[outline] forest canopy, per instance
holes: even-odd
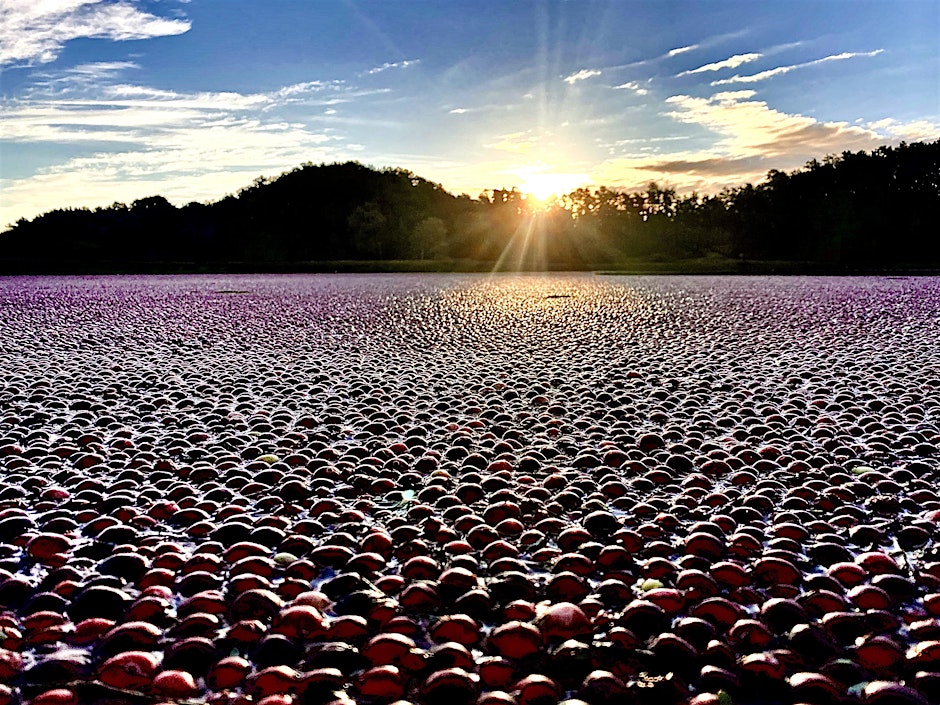
[[[674,261],[708,257],[757,261],[777,260],[854,267],[902,265],[940,266],[940,244],[934,233],[940,220],[940,140],[831,155],[789,173],[772,169],[762,183],[727,188],[715,195],[685,194],[652,182],[642,191],[629,192],[605,187],[580,188],[543,207],[515,189],[486,191],[475,198],[447,193],[442,187],[403,169],[375,169],[356,162],[303,165],[273,179],[262,178],[220,201],[176,207],[160,195],[94,209],[57,209],[10,226],[0,236],[0,262],[5,272],[116,270],[231,269],[233,265],[256,270],[297,267],[309,262],[415,260],[442,262],[504,263],[509,268],[577,269],[615,267],[623,261]]]

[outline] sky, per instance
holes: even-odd
[[[99,207],[160,194],[176,204],[216,201],[261,177],[273,177],[301,165],[353,160],[375,167],[404,167],[456,194],[515,187],[542,196],[583,186],[643,190],[650,181],[686,193],[708,194],[765,178],[770,169],[793,171],[815,157],[940,138],[940,0],[611,0],[474,0],[0,0],[0,227],[60,207]]]

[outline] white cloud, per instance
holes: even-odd
[[[44,99],[34,95],[31,99],[4,104],[0,113],[3,117],[0,134],[5,140],[20,142],[132,142],[148,148],[160,135],[159,130],[195,130],[224,116],[245,119],[239,112],[248,113],[274,104],[277,95],[255,94],[247,95],[229,92],[185,94],[143,86],[117,84],[99,88],[99,95],[95,98],[79,95],[67,96],[59,93]]]
[[[667,56],[671,57],[692,51],[700,47],[696,43],[695,45],[691,45],[675,48],[667,52]]]
[[[594,182],[631,189],[651,181],[670,186],[682,192],[716,193],[727,186],[762,182],[770,169],[792,170],[800,168],[809,160],[828,154],[839,154],[845,151],[873,150],[885,144],[896,143],[902,140],[925,141],[940,139],[940,124],[924,120],[905,122],[891,118],[856,125],[840,122],[822,122],[807,116],[789,114],[773,109],[766,102],[754,100],[755,92],[750,90],[720,92],[706,99],[678,94],[666,100],[671,109],[666,115],[680,122],[699,126],[714,134],[715,139],[705,148],[661,152],[652,142],[678,141],[689,137],[667,137],[656,139],[621,140],[611,145],[611,157],[590,171]],[[623,153],[624,148],[636,150],[631,153]]]
[[[741,65],[755,61],[763,57],[761,53],[747,53],[733,56],[721,61],[704,65],[694,69],[681,72],[677,76],[684,76],[698,73],[719,71],[728,68],[736,68]]]
[[[117,61],[113,62],[94,62],[77,65],[68,69],[66,73],[74,77],[80,77],[97,80],[102,80],[114,77],[128,70],[141,68],[136,62],[126,61]]]
[[[601,75],[602,71],[595,69],[583,69],[564,78],[564,82],[572,85],[580,81],[596,76]]]
[[[132,61],[115,61],[111,62],[94,62],[77,65],[63,70],[52,72],[37,70],[31,73],[32,84],[24,90],[24,97],[40,94],[50,96],[56,93],[67,95],[73,94],[77,91],[93,89],[100,84],[111,83],[127,72],[139,69],[140,65]]]
[[[867,124],[868,129],[874,130],[897,139],[908,141],[922,141],[927,142],[940,139],[940,123],[931,122],[927,120],[918,120],[907,122],[898,121],[892,118],[887,118],[882,120],[871,122]]]
[[[177,203],[218,198],[261,173],[276,174],[308,161],[336,161],[347,152],[342,134],[327,129],[319,130],[286,119],[282,109],[298,100],[314,100],[324,90],[330,95],[354,89],[316,82],[295,85],[265,93],[249,94],[226,92],[183,93],[144,86],[119,83],[91,86],[82,83],[60,84],[54,75],[51,83],[29,93],[22,99],[0,104],[2,138],[9,143],[38,143],[97,145],[97,151],[73,158],[21,178],[3,179],[0,225],[59,207],[105,205],[115,200],[127,200],[160,193]]]
[[[369,75],[373,75],[384,72],[391,69],[400,68],[406,68],[418,64],[421,60],[406,60],[398,62],[387,62],[371,69],[366,72]]]
[[[277,97],[291,97],[301,95],[306,95],[328,91],[337,91],[342,89],[346,84],[342,81],[335,81],[317,81],[303,82],[280,88],[276,92]]]
[[[712,82],[712,86],[728,85],[742,83],[753,83],[761,81],[799,69],[823,64],[834,61],[840,61],[860,57],[872,57],[884,53],[883,48],[868,52],[842,53],[828,56],[805,63],[782,66],[771,69],[755,74],[742,76],[738,75]]]
[[[137,9],[132,2],[104,2],[96,0],[0,0],[0,65],[32,65],[48,63],[55,60],[67,42],[80,38],[101,38],[116,41],[134,40],[182,34],[190,30],[191,24],[188,20],[159,17]]]
[[[631,81],[613,87],[616,90],[620,90],[625,89],[630,90],[640,96],[644,96],[648,94],[649,90],[641,86],[639,82],[635,81]]]
[[[245,167],[220,170],[207,169],[202,172],[173,172],[173,178],[168,181],[165,174],[155,170],[125,169],[119,164],[110,163],[103,158],[93,163],[66,165],[68,169],[54,169],[39,174],[28,180],[4,180],[0,224],[1,229],[20,217],[29,217],[60,207],[93,208],[108,205],[116,201],[130,203],[139,198],[162,194],[178,206],[193,201],[208,201],[218,199],[247,185],[265,169]],[[61,201],[61,194],[69,194],[68,204]],[[48,193],[60,194],[59,200],[49,198]]]
[[[869,149],[883,143],[883,137],[873,131],[844,123],[820,122],[811,117],[787,114],[771,108],[765,102],[753,100],[754,91],[743,90],[717,93],[708,99],[681,95],[669,97],[666,102],[677,109],[666,114],[680,122],[696,124],[708,129],[719,136],[715,152],[732,157],[758,156],[770,159],[790,156],[796,154],[813,156],[850,149]]]
[[[92,207],[159,194],[178,204],[196,200],[214,200],[243,186],[260,173],[277,174],[308,161],[334,161],[342,155],[331,144],[333,138],[328,133],[313,133],[304,127],[282,122],[266,124],[257,120],[232,118],[192,127],[169,124],[149,136],[144,147],[114,152],[101,152],[70,160],[43,170],[27,178],[3,180],[0,226],[24,216],[28,217],[59,207]],[[137,135],[130,133],[127,140],[133,140]]]

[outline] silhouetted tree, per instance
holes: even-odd
[[[349,228],[357,254],[365,258],[383,258],[383,244],[387,222],[378,204],[374,202],[368,202],[356,207],[347,219]]]
[[[440,257],[446,250],[447,227],[441,218],[429,215],[419,222],[413,231],[413,243],[418,259],[435,258]]]
[[[940,219],[940,141],[881,147],[871,152],[845,152],[810,161],[791,173],[771,169],[762,183],[730,187],[713,196],[678,195],[673,188],[652,182],[642,191],[578,188],[547,208],[536,208],[517,188],[488,190],[476,198],[449,195],[442,187],[403,169],[374,169],[355,162],[302,165],[275,178],[259,177],[240,191],[212,203],[190,203],[178,209],[160,195],[99,208],[59,208],[30,219],[21,219],[0,234],[0,262],[6,271],[109,269],[195,263],[291,264],[320,260],[425,257],[519,262],[523,266],[591,266],[633,258],[673,259],[717,255],[762,260],[790,260],[826,263],[833,266],[940,265],[940,240],[932,233]]]

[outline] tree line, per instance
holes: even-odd
[[[940,220],[940,141],[884,146],[872,151],[846,152],[811,161],[795,172],[770,171],[762,183],[727,188],[715,195],[680,194],[651,182],[645,190],[631,192],[603,187],[578,189],[547,205],[535,203],[517,189],[494,189],[473,198],[465,194],[457,196],[405,169],[374,169],[356,162],[303,165],[274,179],[259,178],[238,192],[213,203],[192,203],[177,208],[160,195],[94,209],[58,209],[13,224],[0,235],[0,259],[6,271],[76,270],[167,265],[224,268],[235,263],[255,269],[344,260],[418,260],[502,263],[508,268],[598,268],[634,260],[664,262],[706,257],[803,262],[851,266],[940,264],[940,244],[933,233]]]

